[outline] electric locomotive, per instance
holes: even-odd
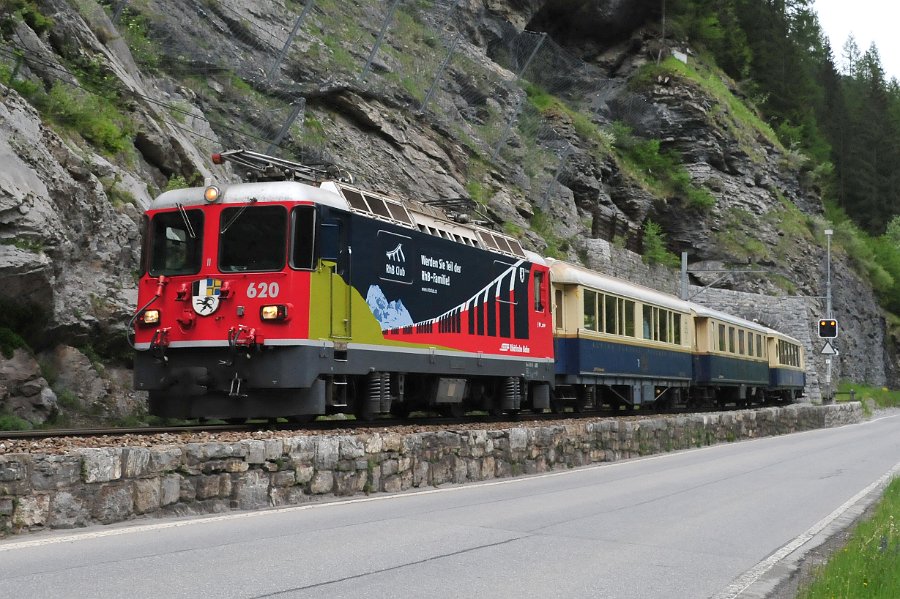
[[[331,412],[354,412],[363,419],[385,411],[403,415],[414,409],[434,409],[455,415],[472,408],[496,412],[548,407],[554,372],[548,268],[538,255],[524,251],[516,239],[482,227],[452,220],[440,210],[361,189],[305,165],[237,149],[214,156],[214,162],[230,161],[255,174],[255,182],[171,190],[154,199],[143,218],[143,247],[137,311],[134,318],[135,389],[149,391],[150,413],[164,417],[241,419],[253,417],[288,417],[300,420]]]

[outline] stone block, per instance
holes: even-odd
[[[334,473],[334,495],[349,496],[362,492],[365,488],[367,480],[367,473],[358,471],[350,471],[348,472],[338,472]]]
[[[202,500],[220,496],[220,475],[215,474],[213,475],[196,477],[196,497],[198,500]]]
[[[31,528],[37,526],[43,526],[47,524],[49,518],[50,498],[49,494],[43,493],[18,498],[13,510],[12,519],[12,523],[15,528]]]
[[[31,457],[23,454],[15,454],[7,456],[0,455],[0,495],[9,494],[14,494],[18,495],[30,492],[30,483],[28,475],[28,468],[31,461]]]
[[[527,437],[528,437],[526,429],[520,427],[509,430],[509,449],[511,452],[516,451],[525,451],[527,444]]]
[[[11,516],[13,512],[14,505],[13,498],[9,497],[2,497],[0,500],[0,516]]]
[[[161,477],[161,490],[160,503],[162,507],[176,503],[180,500],[180,489],[182,477],[176,474],[169,474]]]
[[[82,472],[84,483],[108,482],[120,479],[122,475],[122,456],[123,450],[119,448],[101,448],[99,449],[83,449],[76,452],[82,459]]]
[[[391,493],[395,493],[400,492],[402,488],[402,484],[401,477],[397,475],[386,476],[382,481],[383,483],[383,488],[384,492]]]
[[[334,487],[334,473],[329,470],[323,470],[315,473],[310,483],[310,494],[325,494],[331,492]]]
[[[312,480],[315,473],[315,469],[311,466],[300,466],[294,469],[295,475],[295,479],[297,484],[304,484],[309,482]]]
[[[156,478],[142,479],[133,482],[134,502],[134,511],[138,514],[143,514],[153,512],[159,509],[162,503],[160,478],[154,477]]]
[[[347,460],[354,460],[365,456],[365,444],[359,437],[341,436],[339,439],[340,446],[339,453],[340,459]]]
[[[295,505],[299,504],[307,500],[307,497],[301,488],[297,486],[292,486],[288,487],[275,487],[270,490],[270,504],[274,506]]]
[[[246,461],[247,464],[263,464],[266,460],[266,449],[264,441],[260,440],[246,440],[241,442],[247,454]]]
[[[265,452],[265,459],[272,461],[277,460],[283,457],[285,453],[285,444],[283,440],[279,439],[268,439],[264,440]]]
[[[251,470],[242,474],[235,475],[232,485],[233,487],[233,495],[236,506],[240,509],[257,509],[269,506],[269,482],[268,474],[260,470]]]
[[[49,518],[49,525],[53,528],[71,528],[87,526],[90,522],[90,512],[82,498],[67,491],[59,491],[53,495],[50,505]]]
[[[81,483],[81,467],[82,461],[78,456],[64,455],[39,455],[34,457],[31,478],[31,485],[34,490],[53,490],[65,488]]]
[[[93,519],[105,524],[122,521],[134,514],[134,499],[131,484],[127,483],[114,483],[102,485],[95,495],[91,512]]]
[[[381,453],[384,449],[384,441],[381,435],[377,433],[366,436],[364,439],[366,454],[372,455]]]
[[[195,481],[197,477],[193,476],[179,476],[180,480],[179,489],[179,502],[191,502],[196,500],[197,496],[196,484]]]
[[[288,439],[284,441],[285,452],[295,464],[312,464],[316,461],[317,447],[317,437],[305,436],[301,436]]]
[[[280,471],[271,475],[271,483],[273,487],[285,487],[295,485],[297,481],[296,474],[292,469],[287,471]]]
[[[334,468],[337,464],[339,460],[340,450],[340,439],[336,437],[316,437],[315,468],[323,470],[329,470]]]
[[[131,447],[123,449],[124,478],[138,478],[150,474],[150,450],[145,448],[138,448]]]
[[[183,463],[184,453],[181,448],[175,447],[167,447],[160,449],[151,449],[150,454],[149,471],[157,474],[170,473],[179,469]]]
[[[403,436],[398,433],[385,433],[381,435],[382,441],[382,451],[400,453],[404,445],[403,442]]]

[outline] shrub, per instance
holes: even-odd
[[[681,261],[675,254],[667,250],[665,236],[660,226],[656,223],[648,219],[645,223],[643,229],[643,261],[647,264],[659,264],[673,268],[679,267]]]

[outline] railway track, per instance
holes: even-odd
[[[149,437],[171,435],[180,437],[203,436],[238,433],[261,433],[295,432],[313,434],[321,432],[356,432],[374,429],[432,430],[436,428],[451,428],[456,427],[477,428],[485,426],[498,429],[502,425],[514,425],[526,422],[561,422],[565,420],[576,420],[606,418],[644,418],[663,415],[716,412],[724,410],[714,408],[687,410],[624,411],[620,410],[586,410],[581,412],[569,411],[559,414],[550,412],[540,413],[524,412],[512,415],[469,415],[462,417],[439,417],[425,416],[417,418],[380,418],[370,421],[346,419],[324,419],[302,424],[279,421],[254,421],[238,424],[199,423],[190,425],[137,427],[122,428],[118,427],[83,429],[50,429],[19,431],[0,431],[0,441],[30,441],[56,439],[105,439],[128,437]]]

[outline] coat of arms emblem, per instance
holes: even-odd
[[[222,280],[213,278],[206,278],[194,282],[192,286],[192,305],[195,312],[201,316],[206,316],[215,312],[219,305],[219,297],[221,290]]]

